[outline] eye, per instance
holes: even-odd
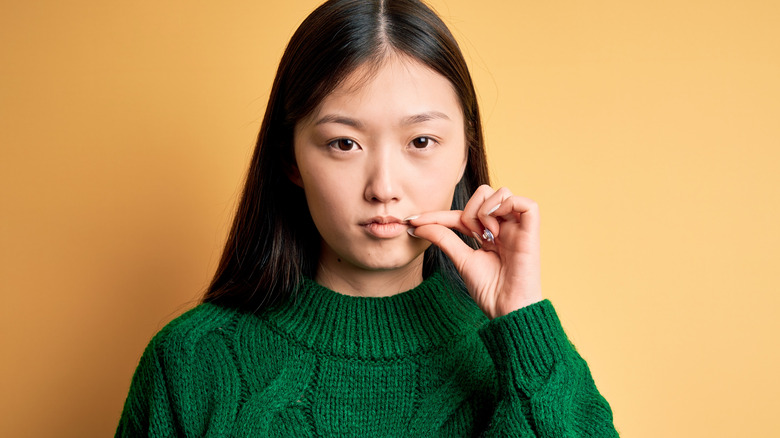
[[[433,145],[434,141],[433,139],[429,137],[422,136],[416,138],[412,140],[411,145],[415,148],[419,149],[423,149]]]
[[[357,143],[350,139],[346,138],[341,138],[332,141],[327,145],[330,147],[345,152],[354,150],[358,147]]]

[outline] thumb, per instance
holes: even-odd
[[[445,226],[437,224],[429,224],[419,226],[413,229],[413,236],[427,240],[438,247],[451,259],[455,266],[459,271],[474,251],[471,247],[466,244],[457,234]]]

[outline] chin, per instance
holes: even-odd
[[[392,260],[386,258],[382,260],[362,260],[357,263],[357,266],[370,271],[388,271],[400,269],[410,266],[415,259],[417,258],[392,259]]]
[[[366,270],[379,271],[387,271],[401,269],[409,267],[419,260],[421,266],[424,249],[421,251],[404,251],[396,253],[392,252],[384,252],[376,257],[369,255],[365,257],[356,258],[356,265]]]
[[[328,253],[326,260],[330,260],[334,269],[338,269],[335,262],[337,258],[347,263],[351,268],[343,267],[349,270],[354,269],[366,271],[390,271],[407,269],[417,264],[422,265],[424,251],[430,246],[430,242],[419,240],[403,242],[381,242],[360,240],[354,239],[349,246],[341,247],[330,246],[323,240],[323,250]]]

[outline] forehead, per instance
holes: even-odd
[[[434,111],[444,113],[453,121],[463,121],[462,110],[458,96],[452,84],[447,78],[413,58],[401,55],[390,55],[378,63],[364,63],[345,77],[330,94],[326,96],[308,119],[313,120],[332,113],[345,113],[367,119],[388,120],[406,117],[413,114]]]

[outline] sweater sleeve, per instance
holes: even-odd
[[[480,329],[479,334],[494,362],[497,372],[499,388],[498,401],[490,424],[484,436],[553,437],[618,437],[613,425],[611,409],[596,387],[586,363],[578,353],[568,339],[552,305],[547,299],[492,320]]]

